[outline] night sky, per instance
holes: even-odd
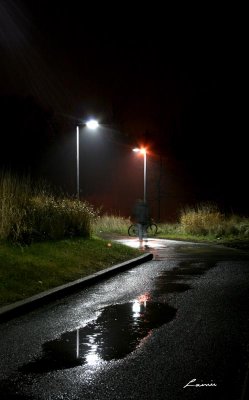
[[[93,136],[81,128],[80,143],[80,178],[81,196],[108,211],[129,215],[133,202],[143,194],[143,161],[130,150],[135,146],[145,145],[149,148],[147,173],[148,183],[148,196],[155,218],[170,219],[175,217],[181,207],[205,201],[215,202],[225,211],[248,215],[248,147],[247,143],[248,127],[246,116],[248,64],[245,25],[243,21],[243,10],[227,9],[171,9],[154,4],[136,6],[128,3],[102,7],[96,2],[64,1],[0,0],[0,93],[1,167],[44,177],[70,194],[76,192],[76,125],[90,116],[96,117],[103,126]]]

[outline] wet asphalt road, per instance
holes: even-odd
[[[161,240],[149,240],[147,244],[154,255],[153,260],[110,278],[65,298],[51,303],[0,325],[0,372],[0,387],[1,399],[92,399],[97,400],[140,399],[167,399],[171,400],[194,399],[245,400],[246,377],[249,357],[249,316],[248,312],[249,296],[249,257],[246,253],[222,247]],[[129,245],[137,246],[137,239],[129,239]]]

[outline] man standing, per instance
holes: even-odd
[[[144,236],[145,238],[147,237],[146,228],[149,222],[149,211],[147,203],[139,199],[136,203],[133,210],[134,220],[137,225],[140,245],[141,247],[143,240]]]

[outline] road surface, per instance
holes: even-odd
[[[249,288],[249,255],[240,251],[223,247],[155,239],[147,241],[148,250],[153,252],[154,258],[150,261],[64,298],[38,308],[22,316],[14,318],[0,325],[0,368],[1,372],[0,385],[1,399],[70,399],[105,400],[152,399],[159,400],[204,399],[245,400],[247,385],[249,323],[248,310]],[[122,243],[136,247],[138,243],[136,239],[128,239]]]

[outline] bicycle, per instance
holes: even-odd
[[[156,224],[152,222],[153,223],[149,223],[146,227],[146,232],[148,236],[155,236],[157,234],[158,228]],[[128,235],[131,236],[138,236],[138,228],[136,224],[133,224],[129,226],[128,231]]]

